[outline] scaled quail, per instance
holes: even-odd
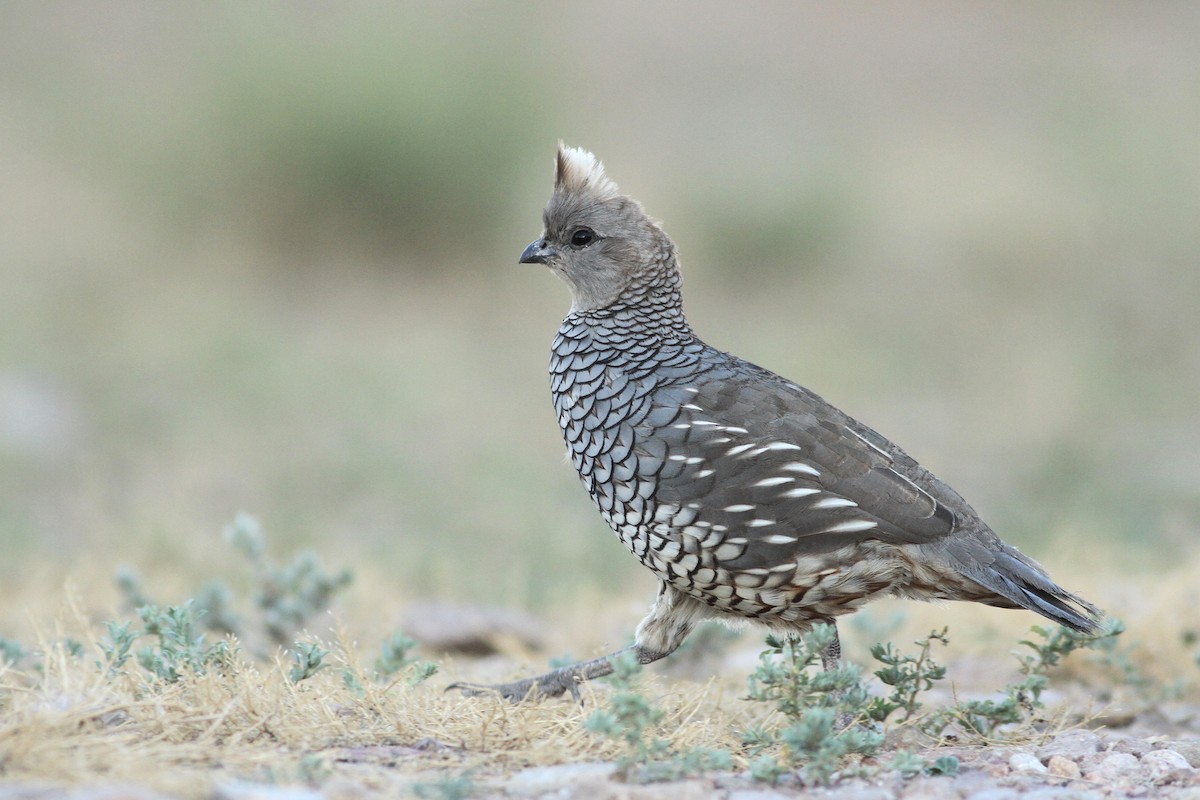
[[[704,343],[693,332],[683,312],[675,245],[636,200],[621,194],[592,153],[559,145],[553,194],[544,212],[544,234],[522,251],[520,263],[544,264],[568,283],[574,301],[554,340],[549,367],[554,406],[572,462],[602,516],[624,544],[661,582],[654,607],[637,628],[633,653],[645,665],[675,652],[699,621],[710,618],[750,620],[785,634],[798,634],[816,622],[830,622],[876,598],[891,595],[927,600],[967,600],[1005,608],[1025,608],[1078,631],[1096,631],[1099,609],[1055,584],[1037,563],[999,539],[960,495],[888,440],[796,383]],[[577,683],[611,673],[611,655],[497,686],[456,685],[469,692],[494,691],[509,699],[577,693]],[[836,638],[822,657],[827,669],[836,664],[841,650]]]

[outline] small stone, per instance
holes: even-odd
[[[1082,776],[1082,772],[1078,764],[1073,760],[1064,756],[1058,755],[1052,755],[1046,763],[1048,773],[1056,777],[1066,778],[1072,780],[1078,779]]]
[[[1162,782],[1170,775],[1177,772],[1187,774],[1194,772],[1194,770],[1185,758],[1179,753],[1173,750],[1164,749],[1150,751],[1141,757],[1140,762],[1145,776],[1155,782]]]
[[[1047,769],[1037,757],[1030,753],[1026,752],[1016,752],[1011,755],[1008,761],[1009,766],[1013,771],[1039,774],[1046,773]]]
[[[1103,757],[1086,776],[1088,780],[1104,783],[1115,782],[1137,776],[1140,771],[1140,763],[1135,757],[1127,753],[1110,753]]]
[[[1155,748],[1168,749],[1173,750],[1183,756],[1193,768],[1200,769],[1200,740],[1175,740],[1171,741],[1163,741],[1155,744]]]
[[[1142,738],[1132,737],[1124,737],[1116,740],[1112,747],[1113,752],[1128,753],[1140,759],[1153,748],[1151,743]]]
[[[1062,756],[1074,760],[1086,754],[1098,752],[1100,748],[1101,739],[1095,732],[1084,729],[1077,729],[1061,733],[1037,751],[1038,757],[1045,763],[1053,756]]]
[[[615,771],[615,766],[611,763],[581,763],[529,768],[516,773],[507,781],[506,788],[507,793],[517,795],[540,795],[567,786],[596,781],[607,781]]]

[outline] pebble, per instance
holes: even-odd
[[[506,782],[506,793],[520,795],[539,795],[562,787],[609,780],[615,770],[615,766],[611,763],[597,762],[599,763],[581,763],[529,768],[516,773]]]
[[[1095,753],[1099,751],[1101,743],[1101,737],[1093,731],[1082,729],[1078,729],[1065,732],[1057,736],[1047,744],[1038,749],[1037,755],[1044,763],[1054,756],[1060,756],[1072,759],[1076,759],[1089,753]]]
[[[1030,753],[1026,752],[1016,752],[1011,755],[1007,761],[1012,771],[1040,774],[1047,772],[1047,768],[1037,757]]]
[[[1086,774],[1087,780],[1103,783],[1117,782],[1126,779],[1136,777],[1140,771],[1140,763],[1133,755],[1126,753],[1109,753],[1102,758]]]
[[[1112,747],[1113,752],[1128,753],[1140,759],[1148,752],[1152,749],[1151,743],[1144,739],[1133,737],[1123,737],[1116,740]]]
[[[1200,769],[1200,739],[1183,740],[1167,741],[1156,743],[1155,747],[1159,747],[1172,750],[1183,756],[1193,768]]]
[[[1190,773],[1194,771],[1186,759],[1179,753],[1173,750],[1165,749],[1152,750],[1141,757],[1140,762],[1143,771],[1148,779],[1155,782],[1161,782],[1169,775],[1177,771],[1186,773]]]
[[[1078,779],[1083,775],[1080,766],[1072,759],[1059,755],[1053,755],[1047,761],[1047,770],[1050,775],[1074,780]]]

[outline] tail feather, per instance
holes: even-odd
[[[960,572],[994,594],[994,600],[981,599],[995,606],[1022,608],[1035,612],[1057,623],[1084,633],[1098,633],[1103,612],[1089,602],[1057,585],[1038,563],[996,537],[994,533],[985,528],[970,535],[961,536],[946,543],[943,552],[957,567]]]
[[[1062,625],[1084,633],[1097,633],[1103,612],[1091,603],[1055,584],[1039,565],[1013,549],[1007,548],[997,555],[995,560],[972,578],[1019,606],[1038,613]]]

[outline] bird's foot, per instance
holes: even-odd
[[[510,702],[517,703],[529,700],[535,701],[559,696],[569,692],[574,700],[579,701],[579,680],[574,671],[568,668],[554,671],[540,676],[501,684],[478,684],[466,682],[457,682],[446,687],[446,691],[457,690],[467,697],[497,696]]]

